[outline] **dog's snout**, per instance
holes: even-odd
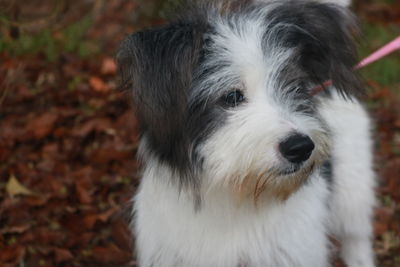
[[[307,160],[310,156],[315,146],[312,140],[308,136],[300,134],[296,134],[291,136],[279,144],[279,149],[281,153],[289,162],[296,163],[301,163]]]

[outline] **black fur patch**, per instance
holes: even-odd
[[[313,84],[321,84],[325,81],[332,80],[335,87],[343,96],[362,96],[364,92],[362,84],[360,80],[353,70],[356,63],[356,52],[353,34],[358,28],[352,15],[344,8],[331,4],[324,4],[308,1],[302,1],[301,0],[284,2],[280,5],[269,12],[269,14],[266,18],[266,25],[268,25],[265,35],[268,41],[271,28],[279,26],[280,30],[275,33],[277,39],[282,45],[295,51],[290,63],[298,67],[301,71],[297,70],[292,74],[285,72],[281,75],[282,79],[288,79],[288,77],[297,77],[297,79],[310,82]]]
[[[206,30],[206,25],[200,24],[179,22],[164,27],[142,31],[129,36],[123,43],[117,56],[117,60],[122,80],[122,86],[133,91],[134,103],[143,134],[146,138],[149,150],[161,160],[167,163],[172,167],[180,171],[188,173],[191,165],[191,158],[189,153],[192,140],[187,125],[191,123],[188,104],[188,96],[192,83],[193,75],[195,71],[202,46],[203,35]]]
[[[117,56],[117,60],[122,81],[122,87],[133,91],[134,104],[141,127],[142,137],[146,139],[146,151],[178,172],[180,186],[191,186],[196,192],[200,183],[199,176],[195,174],[202,166],[202,159],[197,152],[198,145],[221,124],[225,117],[225,112],[216,104],[215,99],[196,97],[190,101],[197,80],[202,80],[212,73],[212,69],[199,70],[202,62],[206,61],[209,54],[205,48],[207,40],[203,37],[211,31],[210,26],[200,20],[196,23],[192,16],[190,20],[179,21],[163,27],[142,31],[129,36],[123,43]]]

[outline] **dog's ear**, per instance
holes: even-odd
[[[187,113],[187,97],[192,81],[192,77],[195,70],[202,45],[204,28],[201,24],[189,23],[175,23],[169,25],[132,34],[124,40],[117,55],[117,62],[121,79],[121,86],[132,91],[137,115],[143,132],[152,151],[157,153],[162,160],[174,161],[169,163],[175,165],[184,164],[183,154],[187,144],[184,130]]]
[[[358,33],[358,26],[354,17],[348,9],[334,4],[326,4],[311,2],[297,8],[290,7],[285,12],[281,12],[280,16],[286,16],[289,24],[297,25],[289,33],[284,36],[286,43],[297,51],[296,57],[299,61],[301,67],[314,83],[321,84],[325,81],[332,80],[334,87],[344,96],[362,96],[364,91],[358,75],[354,71],[354,67],[357,62],[357,57],[356,44],[354,36]]]
[[[358,26],[354,16],[346,9],[335,5],[327,4],[322,5],[310,5],[309,22],[305,29],[311,34],[309,41],[304,44],[302,56],[302,62],[303,66],[308,72],[310,76],[314,78],[316,82],[320,83],[330,79],[335,87],[342,96],[362,96],[364,93],[364,88],[354,68],[357,63],[357,54],[355,36],[358,32]]]

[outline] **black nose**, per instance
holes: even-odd
[[[291,136],[284,141],[279,144],[279,149],[282,155],[289,161],[293,163],[301,163],[307,160],[310,156],[315,146],[312,140],[308,136],[299,134],[296,134]]]

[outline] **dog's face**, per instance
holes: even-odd
[[[330,134],[318,111],[319,103],[329,96],[329,90],[336,90],[345,97],[357,95],[361,88],[356,76],[351,72],[354,64],[354,49],[350,32],[351,16],[338,6],[297,1],[292,2],[252,3],[247,2],[242,5],[220,5],[205,12],[200,11],[167,26],[132,34],[123,44],[117,58],[124,85],[134,91],[135,104],[142,129],[142,153],[146,160],[156,161],[170,168],[180,180],[181,185],[190,185],[196,190],[206,190],[220,186],[228,186],[240,194],[257,196],[264,190],[280,199],[285,199],[305,182],[312,172],[329,157],[330,145]],[[322,96],[314,97],[310,94],[312,88],[331,78],[336,89],[328,89]]]

